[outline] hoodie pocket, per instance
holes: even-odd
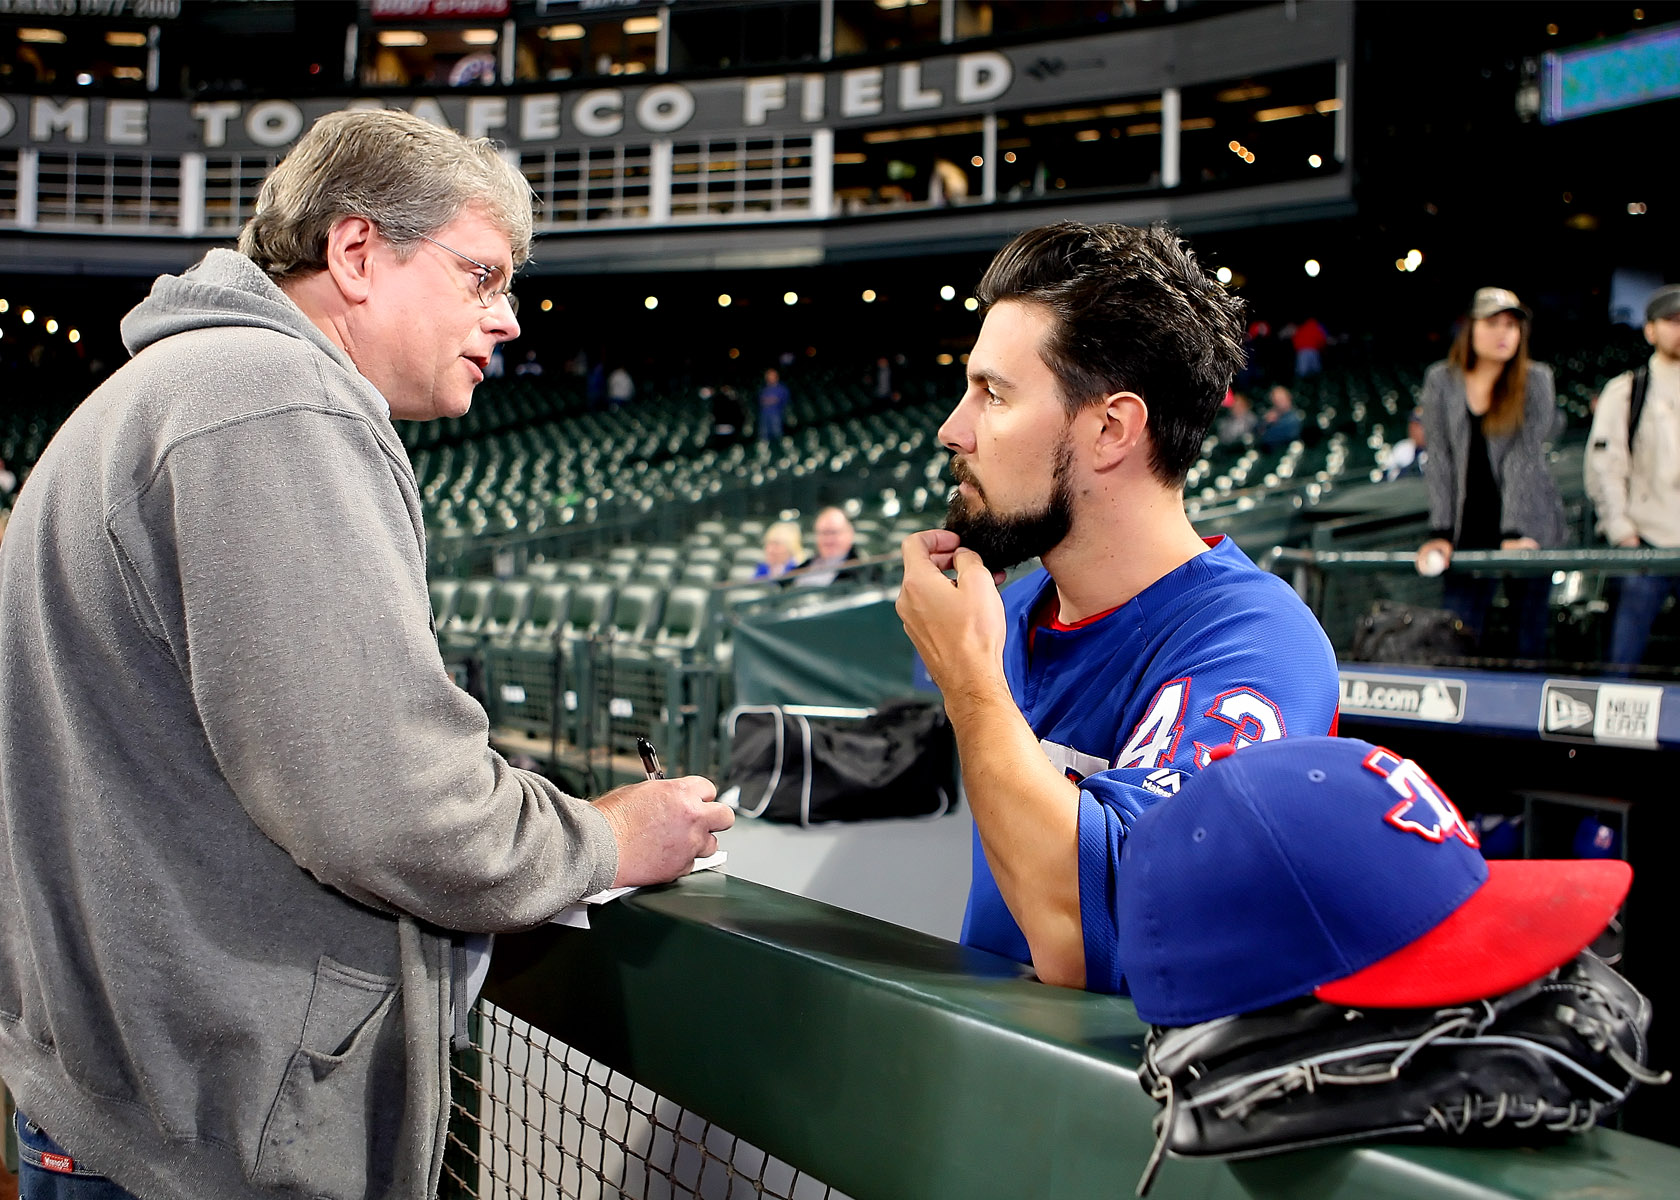
[[[323,955],[318,962],[299,1048],[291,1055],[261,1135],[250,1181],[258,1186],[290,1188],[323,1200],[353,1200],[383,1191],[391,1179],[394,1150],[402,1119],[405,1065],[397,980],[356,970]]]

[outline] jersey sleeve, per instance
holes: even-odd
[[[1296,611],[1241,611],[1177,639],[1157,657],[1167,668],[1136,725],[1116,731],[1121,741],[1111,767],[1080,780],[1078,829],[1081,915],[1088,990],[1108,992],[1124,991],[1124,964],[1117,960],[1116,884],[1122,846],[1131,823],[1154,804],[1169,802],[1185,780],[1209,762],[1216,747],[1242,746],[1292,735],[1335,734],[1339,683],[1333,650],[1311,614],[1302,606]]]

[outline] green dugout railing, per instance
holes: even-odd
[[[1144,1030],[1128,1000],[1042,986],[1014,962],[709,871],[596,908],[588,932],[554,927],[499,939],[482,1010],[496,1013],[503,1033],[483,1054],[508,1059],[499,1074],[525,1118],[567,1125],[553,1158],[576,1154],[585,1167],[637,1140],[621,1127],[590,1133],[586,1102],[552,1101],[533,1091],[534,1059],[519,1037],[565,1042],[550,1058],[586,1054],[579,1078],[595,1077],[608,1127],[612,1099],[657,1117],[659,1100],[636,1100],[638,1087],[700,1121],[685,1134],[683,1116],[662,1118],[675,1167],[660,1166],[649,1151],[632,1179],[658,1195],[806,1195],[765,1183],[763,1159],[741,1154],[738,1138],[857,1200],[1130,1197],[1152,1147],[1155,1108],[1135,1078]],[[1671,1198],[1680,1180],[1680,1148],[1596,1128],[1552,1146],[1509,1149],[1382,1144],[1299,1152],[1239,1163],[1168,1160],[1154,1186],[1153,1197],[1476,1198],[1513,1197]],[[506,1102],[487,1093],[457,1103],[456,1148],[483,1163],[459,1191],[474,1195],[642,1195],[623,1182],[570,1187],[565,1165],[551,1164],[536,1186],[507,1174],[506,1163],[534,1138],[495,1109]],[[730,1132],[718,1158],[730,1166],[707,1177],[702,1161],[721,1128]]]

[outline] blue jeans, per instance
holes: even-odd
[[[1524,659],[1538,659],[1544,657],[1549,619],[1550,579],[1543,577],[1533,578],[1449,576],[1444,581],[1442,605],[1459,616],[1475,637],[1479,654],[1493,654],[1484,641],[1485,627],[1496,593],[1503,582],[1508,603],[1513,609],[1515,631],[1515,656]]]
[[[19,1151],[18,1200],[136,1200],[132,1195],[102,1176],[85,1172],[57,1143],[19,1111],[14,1115]]]
[[[758,438],[762,441],[777,441],[784,435],[783,408],[778,405],[770,407],[761,407],[758,432]]]
[[[1673,577],[1644,575],[1629,575],[1621,579],[1607,656],[1607,665],[1614,671],[1626,673],[1642,659],[1653,623],[1667,599],[1680,585],[1680,580]]]

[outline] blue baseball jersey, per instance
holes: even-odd
[[[1003,659],[1010,691],[1049,759],[1079,785],[1079,890],[1088,990],[1122,992],[1124,964],[1117,960],[1116,876],[1127,828],[1144,810],[1174,794],[1187,774],[1207,764],[1213,748],[1277,739],[1290,734],[1334,734],[1337,719],[1338,675],[1333,649],[1313,614],[1284,580],[1262,571],[1228,538],[1210,539],[1209,550],[1182,565],[1112,612],[1077,627],[1031,624],[1053,595],[1054,584],[1044,570],[1022,578],[1003,593],[1009,630]],[[963,943],[1030,963],[1027,941],[1003,901],[976,831],[973,844],[973,877],[962,933]]]

